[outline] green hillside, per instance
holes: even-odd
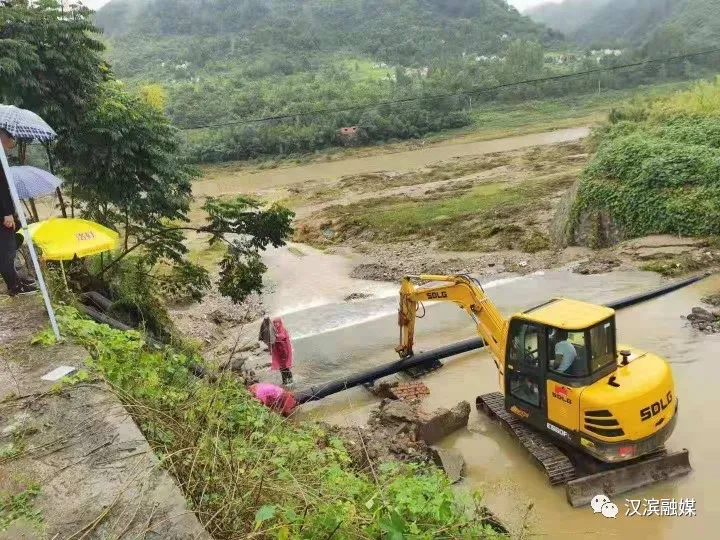
[[[590,21],[579,27],[573,36],[576,40],[584,44],[601,43],[617,43],[633,45],[641,45],[653,39],[654,35],[668,27],[682,28],[688,46],[698,48],[720,44],[720,0],[614,0],[594,12]]]
[[[551,31],[521,15],[504,0],[154,0],[113,0],[97,12],[96,21],[114,45],[109,55],[119,75],[139,74],[150,62],[188,62],[195,66],[215,65],[218,61],[253,62],[255,57],[273,58],[277,64],[284,63],[285,71],[297,69],[319,55],[344,52],[383,62],[408,66],[424,64],[443,55],[456,56],[462,54],[488,55],[502,53],[511,39],[549,40],[555,37]]]
[[[558,3],[547,3],[536,6],[527,10],[525,14],[535,21],[543,24],[566,35],[572,35],[582,26],[590,21],[596,11],[607,4],[612,0],[565,0],[564,2]]]
[[[605,58],[586,54],[559,33],[522,15],[504,0],[113,0],[97,12],[94,20],[105,32],[108,60],[116,76],[130,86],[143,88],[166,110],[177,127],[189,129],[186,148],[195,161],[210,162],[305,153],[331,146],[423,137],[429,133],[467,126],[473,122],[472,109],[491,102],[563,97],[601,89],[610,90],[698,75],[683,66],[581,78],[524,86],[512,86],[515,82],[607,66],[652,56],[640,50]],[[465,90],[509,84],[509,88],[470,96],[457,95]],[[243,123],[246,119],[288,116],[285,120]],[[344,127],[356,127],[352,139],[342,135]],[[677,49],[683,39],[662,39]],[[420,99],[433,95],[445,95],[444,99]],[[389,101],[396,105],[368,106]],[[219,129],[209,126],[233,124]]]

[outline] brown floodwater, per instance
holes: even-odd
[[[423,149],[321,163],[315,163],[298,166],[265,170],[242,170],[214,176],[193,185],[194,196],[219,196],[289,185],[295,183],[316,180],[334,180],[346,176],[388,170],[401,172],[421,168],[433,163],[459,157],[480,155],[497,152],[515,150],[535,146],[574,141],[588,136],[589,128],[581,127],[478,142],[437,144]]]
[[[499,427],[473,410],[468,427],[443,440],[442,445],[460,450],[466,461],[466,477],[460,486],[479,488],[484,494],[485,503],[518,533],[527,513],[531,534],[551,538],[598,537],[647,538],[715,537],[714,525],[720,524],[720,510],[714,505],[720,495],[720,462],[715,458],[720,441],[714,412],[720,407],[720,335],[699,335],[681,316],[700,303],[702,295],[720,289],[720,276],[715,276],[690,287],[617,313],[619,341],[659,353],[672,364],[680,404],[679,423],[667,446],[671,449],[689,448],[694,472],[679,480],[658,484],[613,499],[621,510],[616,519],[608,519],[593,513],[590,507],[574,509],[566,503],[564,488],[551,488],[544,473],[533,465],[522,448]],[[395,286],[388,284],[381,296],[349,304],[329,301],[285,313],[286,324],[296,335],[295,352],[298,387],[353,373],[395,359],[393,348],[396,339],[395,296],[386,291]],[[562,269],[518,278],[504,276],[492,278],[487,292],[506,315],[551,297],[560,295],[601,303],[656,287],[664,281],[654,273],[624,272],[584,277]],[[449,407],[464,399],[472,404],[477,395],[497,390],[497,373],[487,352],[473,352],[445,362],[445,367],[424,379],[432,393],[424,401],[424,408]],[[418,350],[425,350],[475,335],[473,325],[461,310],[446,304],[429,305],[426,317],[418,322]],[[348,425],[362,425],[376,399],[363,389],[354,389],[303,407],[303,416]],[[697,517],[626,517],[626,497],[634,499],[695,498]],[[313,283],[319,296],[324,294],[322,282]]]

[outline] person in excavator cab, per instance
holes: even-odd
[[[556,364],[554,371],[567,374],[571,373],[573,364],[577,357],[577,352],[575,348],[568,339],[569,335],[567,331],[557,329],[554,335],[555,346],[554,350],[555,354]]]

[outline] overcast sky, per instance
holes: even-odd
[[[508,0],[509,3],[514,6],[520,11],[522,11],[527,8],[540,4],[553,2],[558,3],[563,0]]]
[[[562,0],[508,0],[510,4],[514,6],[521,11],[526,8],[532,6],[539,4],[546,3],[550,1],[558,2]],[[87,6],[93,9],[97,9],[109,1],[107,0],[83,0],[83,3]]]

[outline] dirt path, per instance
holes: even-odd
[[[186,504],[184,498],[172,479],[159,465],[147,442],[114,393],[104,384],[79,383],[51,393],[54,383],[41,380],[42,376],[62,365],[81,367],[87,354],[84,349],[68,343],[49,347],[30,345],[31,336],[47,326],[47,317],[38,297],[5,299],[0,305],[0,340],[2,345],[0,371],[0,495],[6,505],[0,516],[0,528],[9,526],[0,536],[4,539],[135,538],[210,539]]]
[[[335,180],[347,175],[354,175],[386,170],[403,171],[417,169],[439,161],[459,157],[480,155],[497,152],[515,150],[528,147],[574,141],[586,137],[589,133],[587,126],[479,142],[440,144],[416,150],[323,163],[316,163],[295,167],[256,171],[245,170],[216,173],[193,185],[194,195],[200,197],[225,195],[259,190],[315,180]]]

